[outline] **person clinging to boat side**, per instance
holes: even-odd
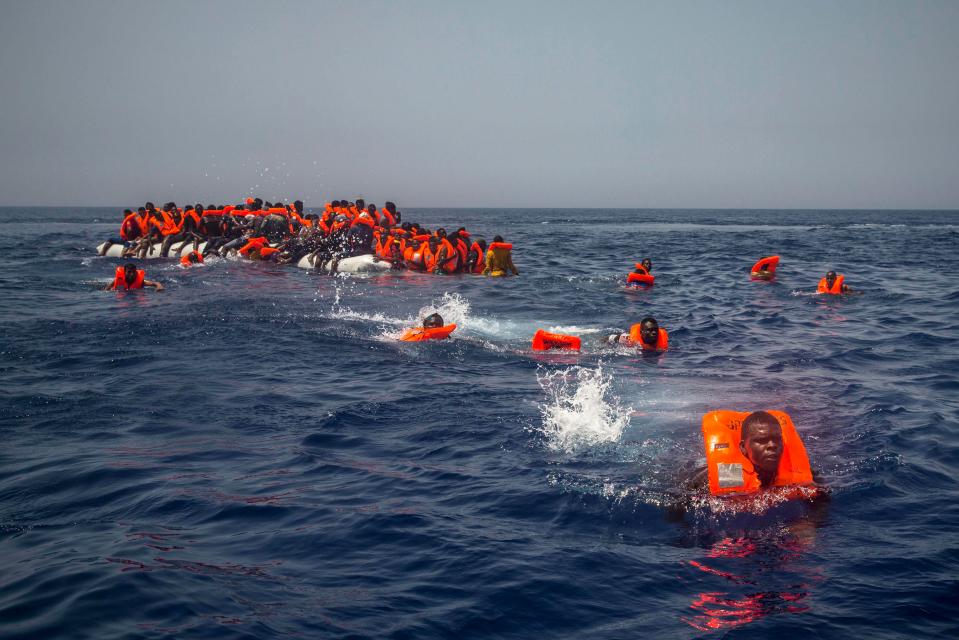
[[[142,289],[145,287],[152,287],[159,291],[163,291],[164,287],[161,283],[154,281],[147,280],[145,277],[145,271],[137,269],[136,263],[128,263],[116,269],[114,280],[103,289],[106,290],[129,290]]]

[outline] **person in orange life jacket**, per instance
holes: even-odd
[[[508,272],[512,272],[513,275],[520,275],[512,261],[511,254],[511,245],[506,244],[501,236],[495,236],[486,253],[483,275],[495,277],[509,276]]]
[[[443,319],[438,313],[432,313],[423,320],[421,327],[416,327],[409,330],[399,339],[405,341],[440,340],[448,338],[450,333],[455,330],[456,325],[445,326]]]
[[[366,208],[366,212],[370,215],[376,226],[381,226],[381,217],[380,213],[375,204],[369,204]]]
[[[194,240],[194,250],[197,246],[199,237],[198,233],[200,227],[203,209],[201,205],[197,205],[199,211],[196,210],[193,205],[187,205],[184,210],[175,233],[165,235],[159,256],[168,258],[170,247],[175,243],[181,242],[192,239]]]
[[[466,272],[471,273],[478,274],[482,273],[485,267],[485,257],[487,249],[487,244],[484,238],[477,238],[470,246],[467,256],[466,263]]]
[[[844,284],[844,276],[838,276],[835,271],[829,271],[826,275],[820,282],[817,288],[818,293],[828,293],[832,294],[849,293],[852,291],[848,286]]]
[[[137,221],[137,216],[131,209],[124,209],[121,220],[120,231],[120,237],[110,237],[103,245],[98,255],[104,256],[109,248],[114,244],[123,244],[127,246],[142,235],[140,226]]]
[[[456,272],[463,272],[469,270],[467,261],[470,244],[470,235],[463,226],[448,236],[447,239],[457,255],[457,261]]]
[[[386,228],[391,228],[401,223],[395,204],[390,201],[386,201],[380,212],[381,214],[381,225]]]
[[[784,450],[782,427],[776,417],[765,411],[756,411],[745,418],[742,423],[739,447],[741,452],[753,466],[763,489],[773,486],[778,474],[779,466]],[[687,488],[698,491],[708,487],[708,467],[703,467],[695,472],[686,482]],[[813,481],[818,485],[822,484],[817,472],[812,471]]]
[[[145,287],[154,287],[158,292],[164,290],[164,286],[161,283],[145,279],[145,272],[137,269],[136,263],[128,263],[120,267],[118,267],[115,274],[114,280],[103,289],[106,290],[118,290],[141,289]]]
[[[447,238],[447,234],[444,228],[438,228],[434,236],[429,239],[429,246],[433,264],[432,273],[441,275],[452,272],[448,270],[448,265],[453,265],[458,258],[458,255],[452,245]]]
[[[635,324],[629,333],[609,335],[606,340],[609,344],[623,344],[631,346],[639,346],[645,351],[665,351],[668,347],[668,339],[665,335],[665,331],[660,328],[657,321],[652,316],[647,316],[640,321],[637,333]]]
[[[651,275],[651,270],[652,264],[650,258],[644,258],[639,264],[631,273],[642,275]]]
[[[341,257],[349,257],[372,254],[373,252],[373,235],[374,231],[372,221],[370,214],[364,211],[355,219],[347,232],[345,239],[345,245]]]

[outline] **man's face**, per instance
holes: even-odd
[[[125,279],[128,284],[132,284],[135,280],[137,275],[135,269],[126,269],[125,267],[124,274]]]
[[[777,470],[783,451],[783,443],[781,428],[777,425],[759,424],[751,427],[747,438],[741,445],[742,452],[753,464],[759,470],[773,472]]]
[[[656,344],[658,337],[658,325],[648,323],[641,326],[640,332],[643,342],[650,344]]]
[[[828,272],[826,276],[827,285],[831,288],[838,275],[834,272]]]

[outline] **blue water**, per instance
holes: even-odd
[[[799,211],[408,210],[407,219],[507,236],[522,276],[511,279],[401,275],[329,278],[290,267],[223,260],[185,271],[170,261],[149,262],[146,277],[166,282],[166,292],[101,293],[119,261],[91,256],[96,243],[115,233],[119,212],[111,209],[0,209],[0,439],[0,638],[557,638],[698,637],[939,638],[959,635],[959,393],[959,213]],[[745,507],[698,499],[684,510],[676,488],[684,474],[702,462],[701,415],[714,408],[789,411],[833,497],[817,506],[761,500]],[[654,358],[600,345],[601,335],[623,330],[650,313],[670,332],[670,352]],[[448,343],[400,344],[394,337],[429,309],[460,325]],[[583,354],[532,354],[528,339],[538,327],[583,335]],[[633,260],[653,259],[656,287],[627,291],[620,285]],[[811,295],[827,269],[839,270],[861,295],[830,297]],[[756,257],[782,255],[776,283],[751,282],[746,273]]]

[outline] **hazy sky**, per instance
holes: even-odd
[[[177,2],[0,0],[0,204],[138,205],[145,201],[234,201],[252,192],[269,199],[303,198],[310,206],[332,198],[364,195],[377,205],[390,198],[403,206],[640,207],[959,208],[959,1],[559,2],[472,2],[452,0],[409,2]]]

